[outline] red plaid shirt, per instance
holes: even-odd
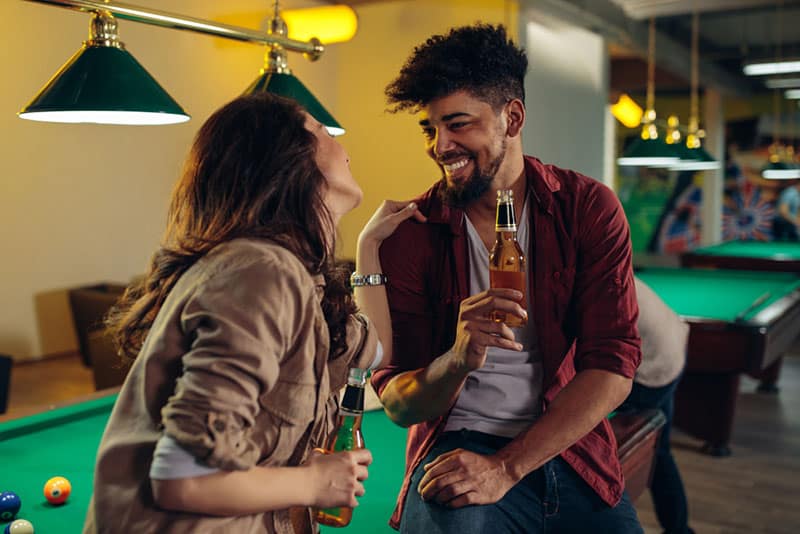
[[[611,190],[591,178],[526,157],[525,163],[530,205],[529,286],[531,290],[537,339],[543,360],[543,410],[580,369],[602,369],[632,378],[641,358],[640,341],[636,327],[638,313],[633,278],[629,229],[619,201]],[[379,393],[399,373],[424,367],[453,346],[460,302],[469,295],[469,268],[464,211],[443,205],[437,194],[439,183],[416,200],[429,222],[405,221],[380,249],[381,264],[388,277],[387,288],[393,325],[393,358],[390,365],[373,373],[373,384]],[[563,452],[562,456],[605,502],[614,507],[621,497],[624,485],[611,426],[605,418],[590,433]],[[447,415],[408,428],[405,478],[390,524],[397,529],[411,474],[442,431]]]

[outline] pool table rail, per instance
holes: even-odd
[[[706,254],[701,252],[687,252],[680,255],[680,262],[683,267],[702,268],[712,268],[740,270],[780,272],[792,272],[800,274],[800,260],[784,255],[776,255],[765,257],[739,256],[729,255]]]

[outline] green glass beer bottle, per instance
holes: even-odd
[[[338,452],[364,448],[364,440],[361,428],[364,405],[364,393],[367,371],[363,369],[352,368],[349,372],[347,383],[341,402],[337,423],[326,447],[327,452]],[[333,527],[344,527],[350,523],[353,510],[349,507],[336,507],[316,510],[316,522]]]

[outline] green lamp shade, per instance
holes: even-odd
[[[701,147],[691,149],[681,143],[681,161],[670,167],[672,170],[683,171],[692,171],[713,170],[721,168],[721,163],[712,157]]]
[[[50,122],[143,125],[172,124],[188,121],[190,117],[127,51],[116,47],[84,45],[50,80],[36,96],[18,115],[25,119]]]
[[[328,132],[334,136],[341,135],[346,132],[341,126],[304,85],[293,74],[269,72],[265,71],[245,90],[245,94],[251,94],[263,91],[293,99],[302,105],[306,111],[327,128]]]
[[[661,139],[646,139],[637,138],[625,151],[622,157],[617,159],[618,165],[623,166],[671,167],[678,162],[680,158],[675,151],[673,146],[668,145]]]
[[[762,177],[766,179],[796,179],[800,178],[800,168],[782,161],[776,162],[769,162],[762,171]]]

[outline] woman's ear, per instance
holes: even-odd
[[[512,99],[506,106],[505,111],[507,122],[507,135],[510,137],[516,137],[520,135],[525,122],[525,107],[521,100],[517,99]]]

